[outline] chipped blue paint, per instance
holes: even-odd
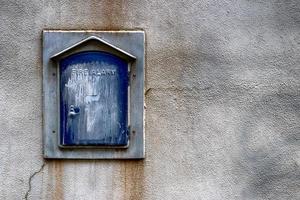
[[[109,53],[100,51],[87,51],[74,54],[59,61],[60,81],[60,146],[119,146],[123,147],[128,145],[128,69],[128,65],[126,61]]]

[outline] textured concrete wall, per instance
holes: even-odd
[[[223,0],[145,1],[39,0],[23,1],[1,0],[0,7],[0,169],[0,199],[66,199],[70,200],[103,199],[154,199],[221,200],[243,199],[247,200],[278,199],[300,199],[300,4],[298,0],[239,0],[233,1]],[[45,161],[42,157],[42,118],[41,33],[42,29],[95,29],[99,30],[142,29],[146,31],[146,159],[141,161]]]

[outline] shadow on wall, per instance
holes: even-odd
[[[246,176],[246,184],[242,194],[245,199],[299,199],[300,177],[300,173],[299,160],[297,163],[297,151],[299,151],[300,131],[300,90],[293,91],[289,90],[291,88],[281,88],[278,92],[263,96],[257,103],[256,101],[241,121],[241,125],[236,131],[240,136],[240,145],[241,153],[239,158],[236,162],[236,171]],[[276,26],[279,30],[290,31],[300,28],[300,5],[298,0],[291,0],[283,1],[277,0],[274,4],[274,18]]]
[[[258,102],[253,105],[241,121],[241,125],[236,132],[240,134],[240,147],[241,153],[238,160],[236,160],[237,172],[244,175],[247,183],[243,191],[242,196],[246,199],[295,199],[299,198],[300,176],[300,171],[299,164],[296,160],[296,151],[299,144],[300,136],[300,93],[298,92],[290,94],[286,93],[279,93],[266,96]]]
[[[300,26],[300,5],[298,0],[276,0],[274,4],[274,10],[275,8],[274,17],[275,21],[276,19],[277,28],[282,30],[297,29],[299,30]]]

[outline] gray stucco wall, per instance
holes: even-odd
[[[298,0],[270,0],[266,1],[254,0],[223,1],[219,0],[151,1],[118,1],[66,0],[54,1],[50,0],[12,1],[2,0],[0,8],[0,155],[0,199],[83,199],[157,199],[218,200],[229,199],[257,200],[268,199],[300,199],[300,52],[300,4]],[[146,31],[146,159],[142,161],[47,161],[42,158],[42,95],[41,33],[43,29],[87,29],[104,30],[141,29]]]

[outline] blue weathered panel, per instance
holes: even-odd
[[[63,59],[59,62],[60,70],[60,144],[63,146],[128,146],[128,116],[127,112],[128,108],[128,63],[120,58],[108,53],[99,51],[87,51],[74,54]]]

